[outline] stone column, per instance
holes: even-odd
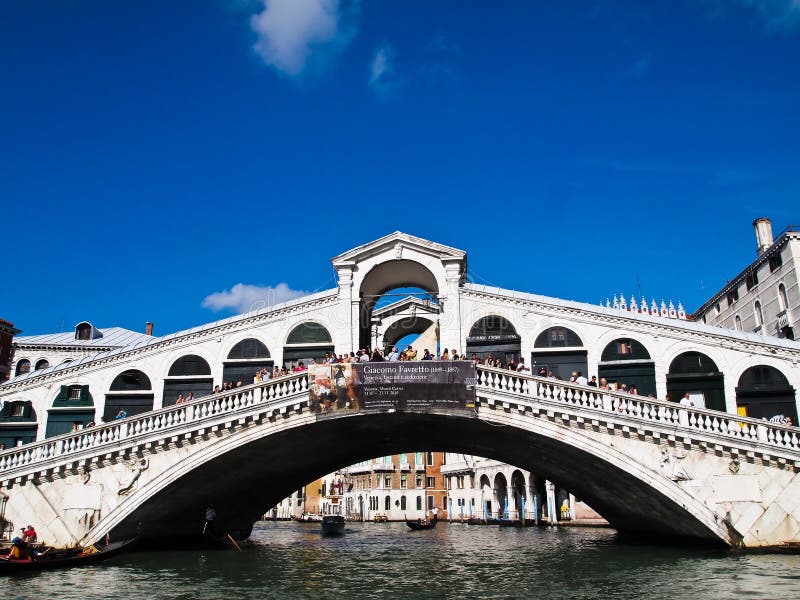
[[[554,484],[548,480],[545,484],[546,492],[547,514],[547,522],[552,525],[557,524],[557,512],[555,490]]]

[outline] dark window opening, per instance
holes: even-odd
[[[228,359],[253,359],[270,358],[270,354],[265,344],[256,339],[248,338],[237,343],[232,349],[228,355]]]
[[[196,355],[187,355],[176,360],[171,367],[168,374],[170,377],[175,376],[184,376],[211,375],[210,365],[201,357]]]
[[[286,344],[332,343],[332,339],[327,329],[323,326],[314,322],[307,322],[295,327],[289,335]]]

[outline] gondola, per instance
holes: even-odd
[[[436,527],[437,521],[436,519],[431,520],[425,519],[410,520],[406,519],[406,523],[409,528],[414,531],[434,529]]]
[[[339,515],[324,515],[321,522],[322,534],[328,536],[340,535],[344,533],[345,525],[345,520],[343,516]]]
[[[0,557],[0,574],[70,567],[96,563],[107,559],[131,547],[137,539],[134,539],[110,543],[104,546],[93,546],[61,549],[51,548],[28,559],[13,559],[5,555]]]

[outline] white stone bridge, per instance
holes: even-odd
[[[604,516],[618,530],[697,539],[733,547],[770,547],[800,540],[800,430],[725,413],[690,407],[479,366],[475,409],[371,412],[342,411],[315,415],[309,408],[307,375],[296,374],[16,448],[0,453],[0,487],[6,518],[19,527],[33,522],[43,540],[53,544],[89,543],[108,535],[118,540],[140,530],[145,537],[196,537],[202,532],[204,508],[213,502],[221,527],[245,533],[268,508],[310,480],[359,460],[421,448],[474,454],[499,459],[536,472],[570,490]]]

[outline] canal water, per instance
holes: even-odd
[[[440,523],[434,531],[411,532],[403,523],[348,523],[345,536],[333,538],[322,537],[318,525],[286,522],[256,524],[250,545],[239,552],[232,550],[184,551],[141,551],[119,556],[97,566],[0,578],[1,598],[149,599],[218,598],[464,598],[623,598],[800,598],[800,556],[780,554],[735,554],[695,547],[669,547],[621,541],[613,530],[575,527],[521,529]]]

